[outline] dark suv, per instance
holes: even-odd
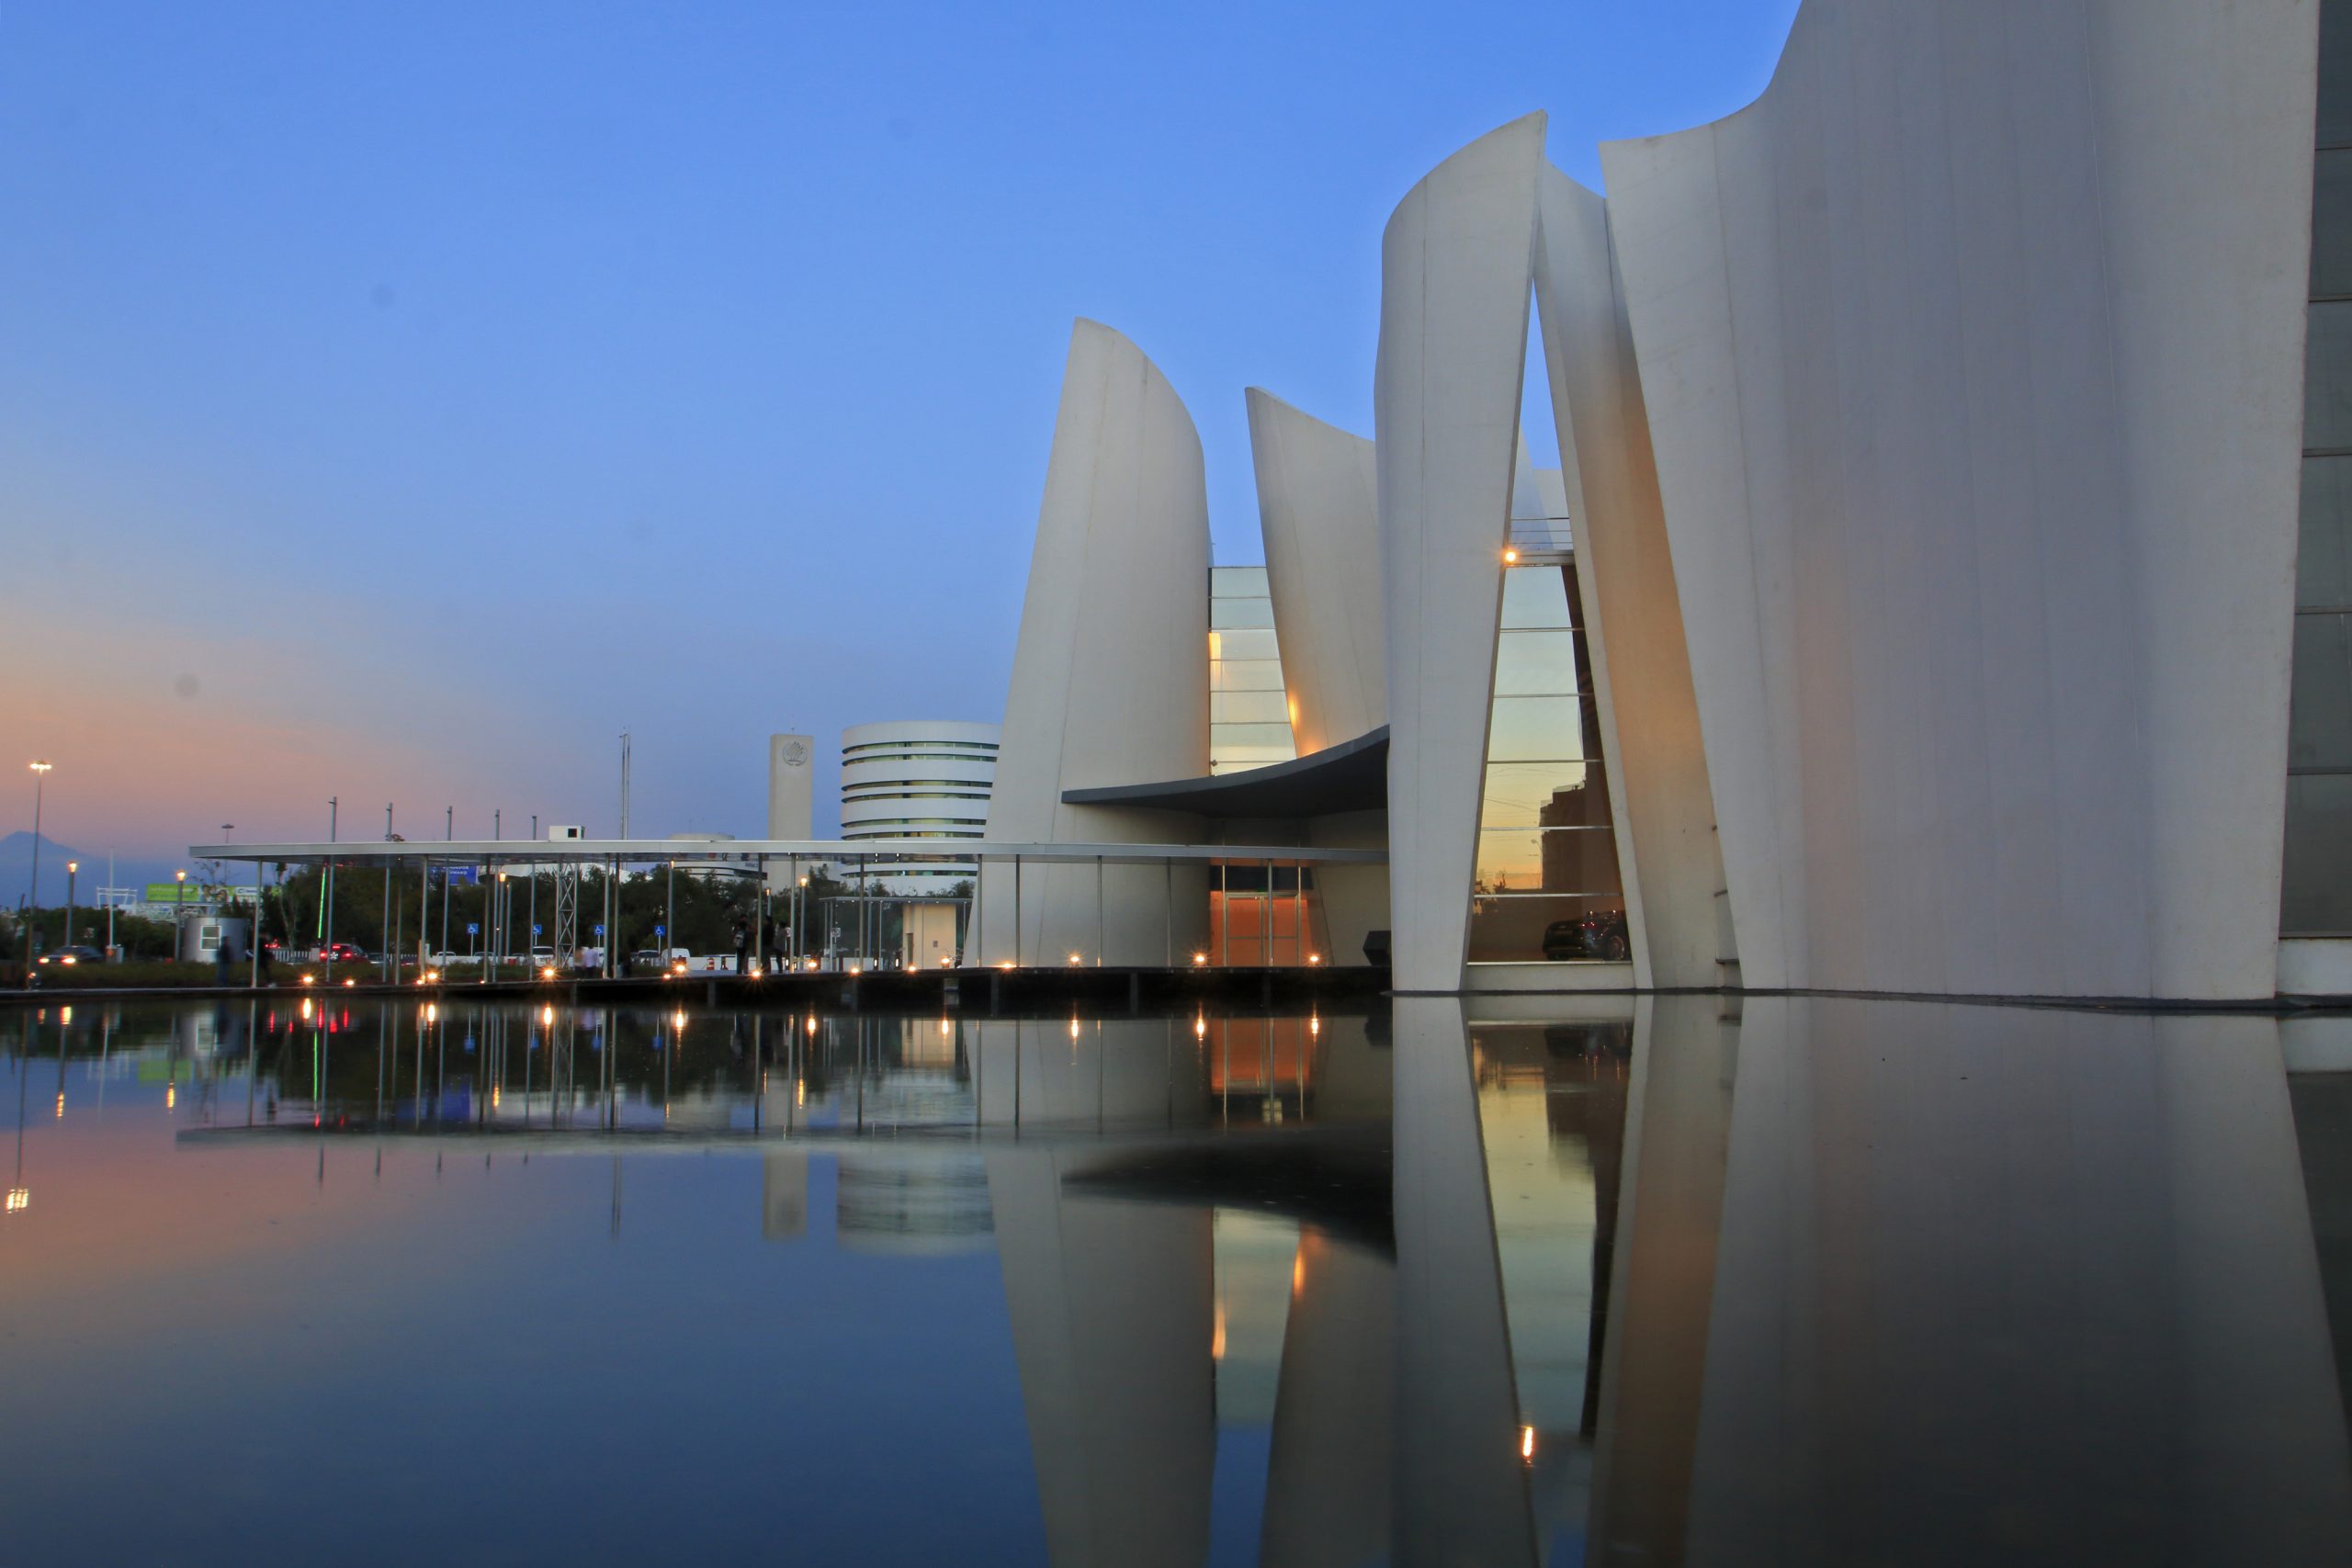
[[[1600,960],[1623,962],[1630,958],[1630,938],[1625,914],[1621,908],[1590,912],[1581,917],[1552,922],[1545,930],[1541,942],[1546,961]]]

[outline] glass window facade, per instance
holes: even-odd
[[[2320,66],[2307,337],[2306,399],[2281,907],[2281,933],[2292,936],[2352,936],[2352,0],[2325,0],[2321,12]]]
[[[1288,697],[1282,670],[1265,567],[1213,567],[1210,576],[1208,647],[1211,703],[1211,773],[1223,774],[1289,761],[1296,756]]]
[[[1475,872],[1468,958],[1472,963],[1612,961],[1628,959],[1631,953],[1588,649],[1577,622],[1577,570],[1572,557],[1511,566],[1505,576]]]

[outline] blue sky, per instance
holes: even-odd
[[[1086,314],[1124,330],[1166,369],[1202,430],[1218,558],[1260,558],[1242,389],[1251,383],[1368,434],[1381,230],[1397,197],[1448,152],[1525,111],[1548,110],[1554,161],[1597,185],[1596,143],[1715,118],[1761,90],[1795,0],[1140,7],[1005,6],[110,4],[20,1],[0,10],[0,693],[5,758],[51,756],[50,832],[85,850],[165,852],[235,821],[240,839],[317,834],[331,794],[362,831],[396,800],[403,832],[488,832],[491,812],[613,827],[617,731],[634,732],[636,831],[762,829],[765,734],[888,718],[999,716],[1070,321]],[[29,826],[30,794],[0,779],[0,828]]]

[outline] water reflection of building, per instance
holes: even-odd
[[[842,1152],[836,1168],[836,1235],[841,1245],[857,1251],[935,1255],[987,1250],[991,1244],[991,1213],[985,1164],[978,1153],[928,1151]]]

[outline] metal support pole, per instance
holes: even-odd
[[[1165,898],[1166,966],[1173,969],[1173,921],[1174,908],[1172,877],[1172,859],[1163,859]]]
[[[1104,962],[1104,951],[1107,942],[1107,922],[1104,896],[1104,858],[1099,854],[1095,858],[1098,940],[1095,967],[1102,967]]]
[[[1219,862],[1219,884],[1218,967],[1229,967],[1231,915],[1229,863]]]
[[[430,904],[431,863],[428,857],[421,861],[420,919],[418,940],[418,957],[419,977],[421,984],[427,968],[429,941],[427,914]]]
[[[330,977],[332,969],[334,902],[335,863],[332,853],[325,863],[322,912],[322,943],[328,953]],[[330,844],[337,840],[337,797],[330,797]]]
[[[379,937],[380,951],[384,953],[387,964],[393,956],[390,933],[390,909],[391,878],[388,863],[382,874],[384,886],[383,911]],[[393,807],[388,803],[386,838],[388,842],[392,837]],[[391,976],[388,967],[384,976],[388,983]]]
[[[1304,881],[1305,862],[1294,863],[1295,888],[1296,902],[1295,926],[1295,947],[1294,953],[1297,966],[1306,966],[1308,957],[1308,908]]]
[[[1016,969],[1020,966],[1021,957],[1022,928],[1023,860],[1017,853],[1012,861],[1015,875],[1013,910],[1015,926],[1012,947],[1012,963]],[[1016,1076],[1016,1126],[1018,1119],[1018,1080]]]

